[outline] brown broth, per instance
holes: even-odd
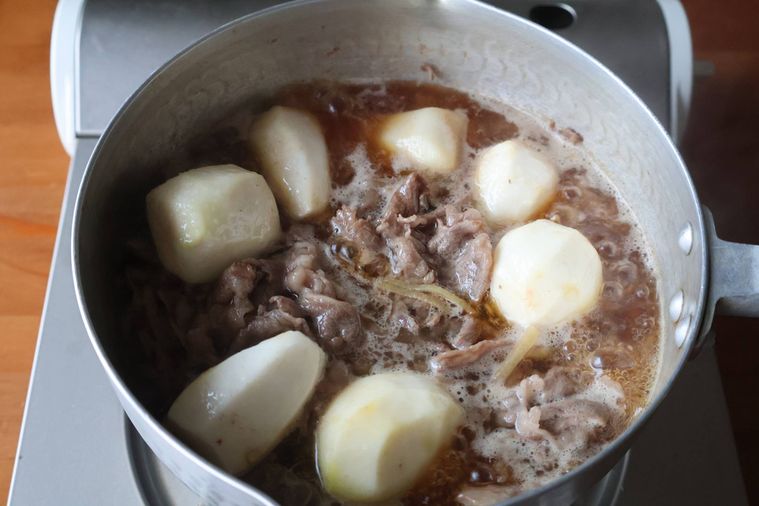
[[[328,221],[340,204],[353,204],[367,218],[376,220],[388,195],[401,177],[394,169],[391,157],[376,143],[376,130],[388,114],[431,106],[462,110],[468,116],[467,150],[460,168],[453,175],[427,181],[434,207],[457,201],[471,204],[472,161],[479,149],[516,137],[550,158],[560,171],[559,191],[554,201],[539,216],[580,230],[598,250],[603,264],[604,288],[596,309],[579,320],[556,330],[521,363],[505,385],[492,386],[492,366],[504,357],[503,352],[495,352],[472,367],[438,376],[467,411],[467,422],[449,448],[445,449],[422,480],[400,501],[405,505],[456,504],[456,496],[464,486],[499,485],[510,496],[566,472],[622,432],[631,418],[646,405],[658,366],[659,308],[656,280],[641,231],[625,206],[596,167],[584,155],[575,135],[569,140],[553,125],[546,125],[506,105],[481,102],[460,91],[434,85],[403,82],[376,84],[342,84],[318,82],[285,87],[270,102],[310,111],[319,119],[328,145],[334,198],[330,210],[311,224],[311,237],[327,258],[326,274],[343,288],[345,300],[360,309],[367,343],[331,359],[326,380],[319,386],[299,428],[250,473],[247,479],[285,504],[331,504],[336,501],[322,492],[314,462],[314,430],[327,404],[353,377],[389,370],[412,370],[432,375],[428,359],[451,348],[447,339],[458,331],[456,318],[443,318],[441,323],[412,335],[393,326],[389,316],[396,297],[374,291],[369,281],[374,273],[351,273],[350,248],[333,240]],[[528,450],[513,450],[511,460],[482,454],[483,440],[502,433],[504,448],[519,445],[518,436],[509,436],[494,420],[495,408],[502,402],[505,391],[533,373],[542,375],[555,366],[574,366],[597,377],[603,374],[617,382],[624,392],[624,419],[615,424],[605,439],[593,442],[582,454],[572,454],[568,460],[551,454],[547,446],[536,442],[521,442]],[[223,126],[189,158],[202,162],[228,161],[256,166],[245,149],[246,127],[255,113],[246,113]],[[478,306],[476,316],[482,340],[514,335],[515,330],[502,320],[488,301]],[[509,227],[487,230],[494,246]],[[365,183],[359,199],[351,191],[357,183]],[[283,223],[288,234],[292,232],[289,223]]]
[[[542,216],[581,231],[600,252],[604,271],[604,288],[597,309],[566,329],[570,336],[559,349],[546,348],[542,358],[527,358],[509,379],[510,385],[535,372],[542,373],[557,365],[576,366],[592,372],[623,360],[623,368],[609,368],[605,373],[619,383],[624,391],[626,420],[645,405],[658,363],[659,309],[655,279],[629,216],[621,211],[618,201],[590,164],[562,167],[559,194]],[[467,143],[471,149],[458,177],[428,182],[439,206],[443,204],[452,184],[466,184],[471,176],[469,163],[478,149],[515,137],[531,142],[534,148],[551,153],[551,145],[570,144],[557,132],[528,121],[514,110],[490,110],[465,93],[439,86],[400,82],[391,82],[380,85],[339,85],[332,83],[313,83],[285,88],[274,103],[311,111],[320,119],[330,151],[332,176],[337,186],[347,185],[355,178],[354,167],[346,161],[359,145],[364,145],[377,183],[392,188],[397,178],[390,157],[375,141],[374,135],[385,116],[392,113],[432,106],[465,111],[469,119]],[[520,480],[511,463],[479,455],[471,446],[474,435],[483,428],[465,427],[421,482],[403,500],[403,505],[454,504],[457,493],[464,485],[508,485],[519,491]],[[359,362],[378,363],[371,371],[408,369],[429,373],[426,359],[443,349],[444,335],[438,333],[394,337],[380,321],[386,308],[355,299],[351,301],[361,307],[365,323],[373,321],[374,347],[365,347],[344,358],[350,367]],[[458,378],[450,385],[451,391],[467,407],[466,399],[474,392],[486,395],[487,367]],[[490,337],[509,331],[507,325],[484,303],[479,314],[482,327],[491,330]],[[546,469],[537,469],[536,474],[546,479],[570,469],[549,463]],[[302,444],[305,459],[312,458],[312,444]],[[504,233],[504,229],[491,231],[493,243]],[[486,424],[476,416],[469,416],[470,424]],[[349,293],[369,289],[361,283]],[[625,429],[622,424],[613,429],[616,434]],[[333,264],[336,271],[342,266]]]

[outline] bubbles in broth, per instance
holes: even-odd
[[[407,82],[348,84],[318,82],[290,86],[281,90],[269,103],[309,111],[317,117],[327,140],[333,185],[328,213],[306,223],[283,222],[286,236],[283,250],[272,254],[274,261],[286,261],[287,248],[298,239],[315,244],[324,274],[338,287],[340,298],[359,310],[363,337],[360,342],[331,350],[327,371],[296,429],[245,478],[283,504],[340,504],[322,489],[315,463],[314,431],[330,400],[356,377],[388,371],[414,371],[435,377],[466,410],[466,423],[420,481],[397,504],[489,504],[486,499],[510,497],[567,472],[594,454],[625,429],[638,410],[646,404],[658,366],[659,321],[660,311],[653,263],[644,236],[628,207],[585,151],[577,132],[557,129],[511,107],[440,86]],[[440,213],[447,205],[463,211],[473,206],[473,168],[478,153],[484,148],[508,139],[517,139],[549,159],[560,173],[557,197],[537,216],[579,230],[596,248],[603,264],[603,287],[597,306],[582,318],[542,330],[539,341],[504,382],[493,379],[493,372],[522,331],[501,318],[486,295],[471,314],[452,314],[398,294],[378,289],[373,280],[388,274],[392,260],[378,255],[370,270],[356,268],[357,248],[339,237],[330,221],[343,206],[376,229],[394,195],[412,171],[380,146],[375,134],[387,114],[433,106],[465,112],[469,121],[461,164],[449,175],[423,178],[424,213]],[[150,300],[179,301],[188,308],[203,314],[212,286],[187,286],[141,256],[134,254],[126,273],[135,298],[127,320],[130,330],[140,336],[141,377],[160,386],[150,405],[160,414],[195,375],[229,355],[215,334],[216,353],[207,362],[190,362],[183,343],[192,326],[171,301],[158,306],[159,317],[171,322],[170,329],[160,328],[149,313]],[[245,111],[226,121],[176,163],[188,167],[231,161],[255,171],[257,163],[244,148],[249,125],[259,111]],[[478,346],[477,357],[452,366],[435,366],[435,358],[457,349],[470,351]],[[435,232],[436,218],[415,229],[416,240],[424,242]],[[493,246],[514,226],[483,227]],[[425,259],[433,271],[443,262],[427,251]],[[267,302],[253,293],[253,305]],[[273,291],[290,296],[281,286]],[[159,342],[171,335],[176,342]]]

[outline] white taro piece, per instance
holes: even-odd
[[[320,421],[317,431],[317,450],[319,471],[326,490],[339,499],[346,501],[369,502],[383,501],[397,497],[408,491],[427,469],[442,449],[449,444],[456,430],[464,421],[463,408],[440,386],[430,377],[413,373],[384,373],[358,379],[338,395]]]
[[[274,196],[262,176],[234,165],[219,165],[193,169],[177,175],[149,192],[146,199],[147,217],[153,239],[161,261],[166,268],[188,283],[211,282],[233,261],[266,253],[281,236],[279,216]]]
[[[558,185],[558,173],[551,163],[538,153],[516,140],[508,140],[485,149],[477,158],[475,172],[475,192],[479,208],[488,222],[495,226],[526,221],[547,206],[556,193]]]
[[[432,174],[447,174],[452,172],[460,163],[468,119],[464,113],[435,107],[421,109],[394,114],[383,121],[379,136],[380,145],[398,158],[402,165],[407,165],[417,170]]]
[[[287,331],[237,353],[203,373],[188,386],[173,403],[167,415],[167,426],[211,462],[235,475],[243,474],[278,444],[292,428],[323,374],[326,362],[326,355],[317,344],[299,331]]]
[[[249,139],[250,145],[261,165],[262,173],[271,187],[277,200],[289,216],[298,220],[310,217],[327,209],[331,187],[328,153],[324,135],[317,119],[310,113],[296,109],[279,106],[275,106],[258,118],[251,129]]]
[[[493,272],[491,282],[491,296],[505,318],[526,327],[532,325],[547,326],[580,317],[592,309],[598,300],[602,285],[602,264],[597,252],[590,242],[577,230],[546,220],[538,220],[510,231],[501,238],[495,250]]]

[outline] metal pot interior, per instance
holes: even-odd
[[[607,174],[643,226],[657,265],[662,309],[662,366],[654,395],[662,393],[679,370],[697,331],[705,282],[705,250],[700,209],[687,172],[664,131],[636,97],[620,81],[585,54],[545,30],[486,5],[466,0],[432,1],[391,0],[382,2],[330,0],[275,8],[234,23],[207,38],[156,73],[122,109],[104,135],[88,167],[77,204],[74,238],[74,269],[84,314],[96,345],[115,383],[125,409],[154,450],[167,435],[154,433],[156,426],[122,383],[130,365],[120,351],[120,323],[127,299],[126,288],[117,282],[124,257],[124,236],[143,206],[146,191],[179,169],[171,161],[180,147],[186,146],[216,121],[244,106],[254,105],[285,84],[299,80],[430,79],[423,66],[430,63],[440,70],[436,82],[503,102],[581,133],[587,148]],[[684,299],[679,332],[686,342],[678,348],[675,338],[676,323],[670,318],[669,303],[681,291]],[[158,454],[169,462],[180,448],[174,443]],[[684,252],[681,232],[690,224],[692,243]]]

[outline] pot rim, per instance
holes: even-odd
[[[347,3],[351,0],[294,0],[242,16],[221,26],[184,48],[157,69],[127,98],[101,135],[88,161],[76,197],[72,227],[71,256],[74,289],[80,313],[90,341],[101,364],[121,401],[126,403],[143,418],[149,428],[154,431],[178,453],[212,476],[264,503],[276,505],[274,500],[254,486],[222,470],[204,459],[167,429],[147,410],[126,385],[108,357],[93,326],[84,296],[79,261],[79,238],[82,215],[86,210],[82,204],[93,172],[104,146],[119,128],[120,120],[164,72],[179,61],[192,56],[194,49],[221,34],[244,25],[254,19],[265,17],[287,10],[318,3]],[[479,0],[450,0],[488,11],[494,16],[508,17],[512,23],[521,24],[563,51],[571,52],[587,61],[629,97],[644,113],[674,156],[692,199],[696,205],[697,223],[693,224],[695,235],[694,240],[701,238],[701,267],[698,300],[683,346],[683,350],[670,378],[657,394],[651,398],[643,410],[624,431],[600,451],[567,473],[505,501],[504,505],[536,498],[562,486],[595,465],[608,454],[626,451],[633,438],[649,419],[667,395],[689,357],[701,327],[707,303],[709,268],[709,254],[704,216],[694,184],[682,157],[664,128],[647,106],[624,82],[594,57],[577,46],[547,29],[528,20]],[[429,2],[429,8],[435,8],[437,2]]]

